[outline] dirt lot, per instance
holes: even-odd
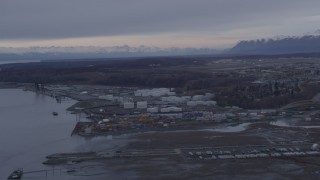
[[[72,175],[75,177],[82,176],[94,177],[96,179],[103,179],[107,177],[113,179],[247,179],[320,179],[320,156],[286,157],[277,157],[242,159],[219,159],[211,160],[186,158],[183,152],[179,155],[167,156],[131,157],[121,157],[82,162],[73,166],[76,170]],[[269,148],[279,145],[292,144],[303,149],[310,149],[308,143],[312,143],[319,142],[320,132],[316,129],[310,129],[282,127],[275,126],[264,123],[258,123],[250,126],[244,131],[232,133],[223,133],[205,130],[201,131],[197,130],[193,131],[161,132],[154,132],[131,135],[126,137],[131,141],[117,149],[122,152],[135,151],[152,152],[161,149],[176,149],[210,147],[235,146],[247,150],[256,146],[254,145],[264,145]]]

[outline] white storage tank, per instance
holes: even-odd
[[[158,108],[156,107],[150,107],[152,108],[147,108],[147,112],[152,113],[158,113]]]
[[[173,110],[175,111],[173,112],[181,112],[182,110],[183,109],[179,107],[175,107]]]
[[[104,123],[109,122],[111,121],[108,119],[103,119],[102,122],[106,122]]]
[[[167,95],[172,96],[176,95],[176,93],[174,92],[168,92]]]
[[[147,101],[140,101],[138,102],[137,103],[137,108],[142,109],[146,109],[147,107]]]
[[[112,101],[114,99],[113,95],[107,95],[106,94],[105,99],[108,100]]]
[[[196,105],[206,105],[206,102],[204,101],[196,101]]]
[[[106,100],[113,101],[114,99],[113,95],[103,95],[98,97],[101,99],[105,99]]]
[[[166,108],[161,108],[161,112],[181,112],[182,110],[182,108],[176,107],[168,107]]]
[[[138,90],[134,92],[134,95],[137,96],[142,96],[142,91],[140,90]]]
[[[217,104],[216,101],[188,101],[187,104],[187,106],[195,106],[199,105],[210,106],[215,106]]]
[[[210,93],[205,93],[206,98],[209,98],[210,99],[214,97],[214,94]]]
[[[315,151],[320,149],[320,146],[318,144],[314,144],[310,147],[312,148],[310,149]]]
[[[197,105],[196,101],[188,101],[187,104],[187,106],[196,106]]]
[[[204,99],[204,95],[194,95],[192,99],[194,101],[200,101]]]
[[[123,101],[124,103],[124,98],[123,97],[119,97],[115,96],[113,99],[113,101],[122,103]]]
[[[183,96],[181,97],[185,100],[183,101],[190,101],[191,100],[191,96]]]
[[[89,94],[88,93],[87,91],[83,91],[79,93],[83,95],[85,94]]]
[[[175,103],[184,103],[186,101],[185,98],[174,96],[169,96],[167,97],[163,97],[160,99],[164,102]]]
[[[133,109],[134,107],[134,103],[132,102],[124,102],[124,109]]]
[[[165,95],[170,95],[168,94],[175,95],[175,92],[170,92],[170,89],[166,88],[155,88],[153,89],[145,89],[137,90],[134,92],[135,96],[139,96],[148,97],[148,96],[159,97]]]
[[[161,108],[160,111],[163,112],[170,112],[170,109],[168,108]]]
[[[209,106],[216,106],[217,102],[215,101],[206,101],[206,104]]]

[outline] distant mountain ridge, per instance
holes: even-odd
[[[44,60],[51,59],[49,60],[60,59],[71,59],[94,58],[111,58],[134,57],[159,56],[191,55],[200,55],[217,54],[221,52],[221,51],[215,49],[207,48],[174,48],[176,47],[168,48],[164,48],[144,46],[133,47],[126,45],[122,46],[105,47],[91,46],[86,46],[64,47],[57,46],[45,47],[30,47],[22,48],[4,47],[0,47],[0,60]]]
[[[283,36],[275,38],[267,39],[247,40],[241,41],[234,46],[233,48],[224,50],[218,50],[211,48],[163,48],[148,46],[144,46],[132,47],[127,45],[107,47],[89,46],[85,46],[63,47],[59,46],[39,47],[0,47],[0,61],[23,60],[46,60],[69,59],[105,58],[121,58],[162,56],[207,55],[229,55],[233,56],[242,55],[272,55],[287,54],[310,53],[320,53],[320,29],[317,34],[300,36],[301,37],[285,37]]]
[[[230,52],[228,53],[235,54],[280,54],[303,53],[309,53],[320,52],[320,35],[303,35],[305,36],[297,37],[285,37],[274,39],[265,39],[251,40],[241,41],[228,51]]]

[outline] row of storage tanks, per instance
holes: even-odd
[[[178,103],[184,103],[190,101],[207,101],[211,100],[214,96],[214,94],[210,93],[206,93],[205,95],[201,95],[187,96],[180,96],[182,97],[175,96],[171,96],[161,97],[161,100],[165,102]]]
[[[175,106],[167,107],[160,107],[162,108],[156,107],[148,107],[147,101],[141,101],[136,103],[136,108],[139,109],[145,109],[150,113],[156,113],[160,112],[164,113],[177,112],[182,112],[182,108],[180,107],[173,107]],[[133,102],[126,102],[122,105],[124,105],[124,109],[134,109],[135,107],[135,103]],[[212,105],[215,105],[215,102],[213,102]]]
[[[196,106],[200,105],[205,106],[214,106],[217,104],[216,101],[208,100],[188,100],[188,98],[182,97],[171,96],[167,97],[162,97],[161,101],[174,104],[179,104],[186,103],[187,106]],[[140,101],[136,103],[137,108],[140,109],[146,109],[148,104],[147,105],[147,101]],[[130,109],[135,108],[135,103],[133,102],[124,102],[123,104],[125,109]]]
[[[147,105],[147,101],[140,101],[136,103],[138,109],[146,109],[148,104]],[[135,103],[133,102],[125,102],[123,103],[124,109],[131,109],[135,108]]]
[[[165,88],[156,88],[152,89],[140,89],[135,91],[134,94],[135,96],[150,97],[148,96],[154,97],[158,97],[167,95],[171,96],[176,94],[176,93],[172,91],[175,89]]]
[[[196,106],[200,105],[207,106],[214,106],[216,105],[216,101],[214,101],[210,100],[214,97],[214,94],[210,93],[206,93],[205,95],[183,96],[179,97],[180,96],[175,96],[175,92],[172,91],[175,89],[165,88],[156,88],[152,89],[144,89],[136,90],[134,93],[135,96],[139,96],[146,97],[150,96],[157,97],[161,97],[161,101],[164,102],[174,104],[185,104],[188,106]],[[148,105],[147,101],[139,101],[135,103],[130,100],[123,97],[119,97],[111,95],[104,95],[99,97],[99,98],[118,102],[123,103],[123,108],[126,109],[135,109],[133,108],[142,109],[146,109],[147,111],[148,112],[153,113],[164,112],[162,113],[175,112],[179,112],[183,111],[181,107],[161,107],[163,108],[155,107],[149,107],[148,109]]]
[[[136,108],[139,109],[146,109],[147,111],[148,112],[153,113],[164,112],[164,113],[171,112],[181,112],[182,110],[182,108],[178,107],[165,107],[161,108],[155,107],[149,107],[148,109],[148,105],[147,101],[138,101],[140,102],[136,102],[136,104],[134,102],[124,102],[123,105],[124,109],[134,109],[136,105]]]
[[[184,96],[179,97],[175,96],[161,97],[161,99],[164,103],[165,102],[176,104],[181,104],[186,103],[188,107],[189,106],[196,106],[200,105],[207,106],[214,106],[217,104],[216,101],[209,100],[211,99],[215,96],[213,95],[215,94],[207,93],[204,95]]]

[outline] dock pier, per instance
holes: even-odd
[[[36,174],[43,173],[44,178],[45,177],[49,177],[50,176],[52,177],[56,175],[60,175],[61,177],[62,173],[68,173],[68,170],[67,169],[57,168],[59,169],[53,168],[51,169],[47,169],[37,170],[27,171],[23,171],[23,176],[30,174]],[[22,179],[23,179],[23,177],[19,178]]]

